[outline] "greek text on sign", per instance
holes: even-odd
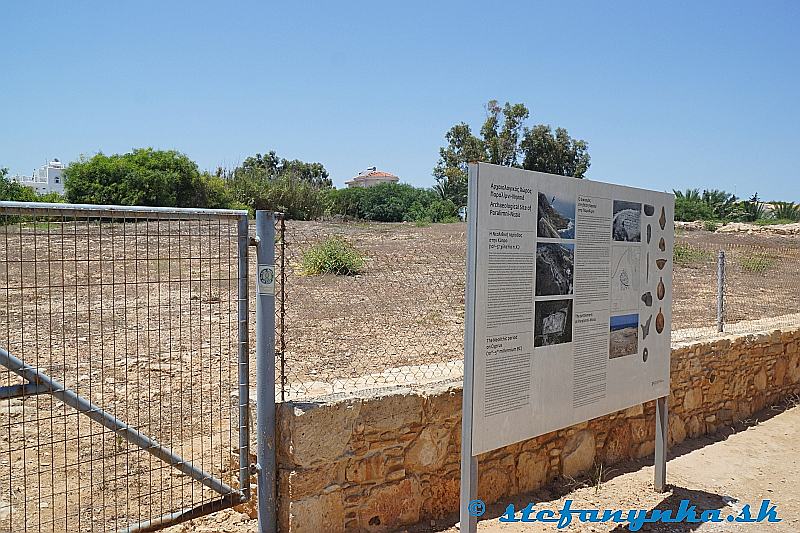
[[[472,413],[464,413],[467,420],[471,419],[473,456],[670,394],[669,390],[673,228],[674,197],[670,194],[481,163],[470,167],[470,277],[466,320],[467,336],[465,366],[469,369],[463,393],[472,397]]]
[[[275,278],[274,265],[258,265],[258,295],[275,295]]]

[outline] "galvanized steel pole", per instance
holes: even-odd
[[[238,352],[239,436],[240,486],[245,498],[250,499],[250,425],[249,342],[249,254],[249,217],[245,214],[239,218],[237,231],[238,243],[238,282],[237,293]]]
[[[723,332],[724,328],[724,311],[725,275],[725,254],[724,250],[720,250],[718,255],[717,284],[717,332]]]
[[[257,260],[256,337],[256,375],[257,387],[256,396],[258,473],[257,478],[258,515],[259,531],[263,533],[277,533],[276,494],[276,451],[275,378],[275,307],[274,284],[275,236],[274,213],[266,211],[256,211]]]

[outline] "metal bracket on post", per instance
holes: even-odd
[[[276,491],[276,433],[275,380],[275,289],[274,269],[275,253],[275,237],[274,216],[272,212],[258,210],[256,214],[257,286],[256,309],[256,375],[257,389],[256,393],[257,441],[257,452],[258,464],[257,475],[258,521],[259,533],[277,533]]]
[[[724,329],[724,314],[725,310],[724,305],[725,283],[725,254],[724,250],[720,250],[718,254],[717,285],[717,331],[721,333]]]
[[[656,492],[662,493],[666,491],[666,471],[668,440],[668,397],[661,397],[656,399],[656,424],[655,445],[654,468],[655,472],[654,477],[654,487]]]

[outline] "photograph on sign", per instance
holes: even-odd
[[[475,217],[469,230],[471,252],[468,285],[467,343],[465,393],[472,399],[471,428],[473,456],[488,451],[668,395],[671,311],[671,275],[674,198],[671,194],[481,163],[470,166],[470,215]]]

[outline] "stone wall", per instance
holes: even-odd
[[[417,389],[397,389],[306,403],[292,402],[278,406],[279,520],[282,531],[297,533],[329,531],[390,531],[403,526],[441,518],[457,511],[459,494],[461,382],[452,382]],[[800,390],[800,328],[789,331],[724,337],[704,342],[673,343],[669,408],[670,444],[716,431],[720,426],[743,418]],[[655,404],[651,402],[481,455],[479,459],[479,498],[490,503],[535,489],[558,476],[577,476],[598,464],[608,465],[653,454]]]

